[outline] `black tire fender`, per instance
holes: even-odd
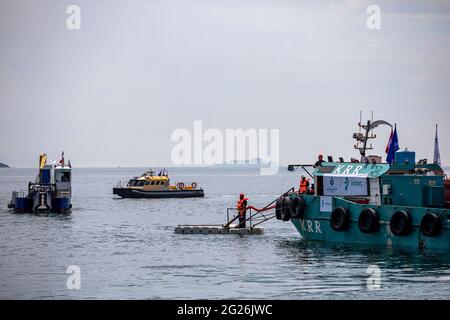
[[[278,220],[282,220],[282,213],[284,209],[285,204],[284,203],[284,199],[285,198],[281,197],[276,200],[276,205],[275,212],[277,221]]]
[[[404,211],[400,210],[400,211],[395,212],[392,216],[390,220],[390,229],[393,234],[397,236],[405,236],[409,234],[412,230],[412,222],[411,215],[408,213]]]
[[[305,199],[301,196],[298,196],[292,199],[292,203],[290,207],[290,214],[291,218],[302,218],[306,209],[306,203]]]
[[[434,237],[438,235],[440,233],[442,226],[441,220],[440,220],[439,216],[433,213],[427,213],[422,217],[420,225],[421,232],[426,236],[430,237]]]
[[[292,200],[288,195],[284,200],[284,207],[281,214],[281,220],[285,221],[289,221],[291,217],[290,212],[292,204]]]
[[[361,232],[366,233],[372,233],[378,230],[380,226],[379,221],[379,216],[377,212],[373,209],[371,208],[367,208],[363,210],[362,210],[359,216],[358,223],[359,228]]]
[[[345,231],[348,229],[350,221],[350,214],[346,208],[340,207],[336,207],[332,212],[330,218],[330,225],[334,231]]]

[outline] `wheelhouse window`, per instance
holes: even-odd
[[[69,171],[61,171],[57,170],[55,174],[55,175],[56,182],[70,182],[71,180],[71,172]]]
[[[64,182],[70,182],[70,179],[71,173],[66,171],[67,172],[63,172],[61,176],[61,181]]]
[[[144,186],[145,182],[145,180],[130,180],[128,184],[130,185],[128,186],[137,187]]]

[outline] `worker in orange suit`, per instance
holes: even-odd
[[[301,178],[299,188],[299,194],[306,194],[308,190],[309,186],[309,179],[306,179],[305,175],[302,175]]]
[[[246,226],[246,213],[247,209],[248,197],[247,199],[243,193],[241,193],[238,201],[236,205],[236,208],[238,212],[239,218],[239,223],[238,227],[241,228],[245,228]]]

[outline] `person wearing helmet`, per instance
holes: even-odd
[[[301,177],[299,188],[299,194],[306,194],[308,190],[309,186],[309,179],[306,179],[305,175],[302,174]]]
[[[246,212],[247,204],[248,200],[242,192],[236,205],[236,208],[238,212],[239,216],[239,228],[245,228],[246,226]]]

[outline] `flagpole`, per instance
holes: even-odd
[[[434,150],[433,163],[441,165],[440,152],[439,148],[438,131],[438,125],[436,122],[435,140]]]

